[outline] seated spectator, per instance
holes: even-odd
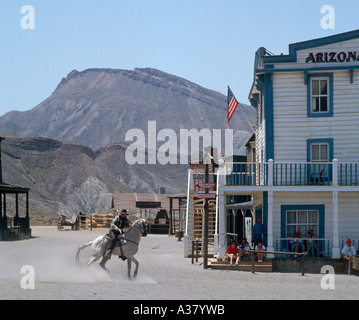
[[[295,239],[294,239],[290,242],[292,245],[292,251],[295,252],[301,252],[299,253],[305,252],[305,247],[303,243],[303,240],[300,239],[301,233],[300,231],[297,231],[295,235]]]
[[[233,258],[236,258],[236,265],[238,265],[239,258],[238,249],[238,248],[235,241],[232,241],[230,246],[228,246],[227,251],[227,255],[230,261],[230,263],[231,267],[233,264]]]
[[[258,240],[257,244],[255,248],[256,252],[257,250],[260,251],[265,251],[266,249],[264,245],[263,245],[261,240]],[[258,261],[259,262],[263,262],[263,258],[265,257],[265,253],[263,252],[258,252],[256,253]]]
[[[247,241],[247,239],[246,238],[242,238],[241,241],[241,243],[238,247],[238,249],[243,251],[246,243]]]
[[[305,241],[305,244],[307,248],[308,252],[308,256],[310,257],[314,257],[317,251],[317,244],[315,240],[314,239],[314,234],[313,229],[312,229],[308,231],[308,237],[307,235],[308,240]]]
[[[347,239],[346,243],[343,248],[342,251],[342,258],[348,261],[349,261],[351,256],[355,256],[356,254],[356,250],[352,243],[351,239]]]
[[[244,240],[242,240],[242,244],[239,247],[239,254],[240,258],[245,257],[249,257],[250,255],[251,254],[247,251],[252,249],[251,248],[248,242],[244,237]]]

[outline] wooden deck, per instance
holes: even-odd
[[[250,260],[240,261],[237,266],[233,264],[232,267],[229,262],[217,261],[217,259],[212,259],[209,264],[210,269],[231,270],[244,271],[251,272],[251,262]],[[266,260],[262,262],[255,262],[255,272],[273,272],[273,266],[272,261],[267,260],[266,262]]]

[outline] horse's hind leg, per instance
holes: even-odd
[[[128,257],[127,260],[128,272],[127,276],[130,280],[131,278],[131,261]]]
[[[93,263],[99,259],[98,257],[94,256],[87,262],[87,265],[88,267]]]
[[[105,267],[105,265],[109,259],[108,258],[107,256],[103,256],[102,261],[101,259],[100,265],[103,269],[109,273],[111,272]]]

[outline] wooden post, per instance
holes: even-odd
[[[200,241],[196,240],[196,262],[198,262],[199,254],[199,242]]]
[[[209,203],[207,198],[205,199],[204,218],[204,231],[203,243],[204,247],[203,248],[203,256],[204,260],[203,265],[204,269],[208,269],[208,242],[209,216],[209,207],[208,209]],[[209,183],[209,170],[208,163],[205,163],[205,183]],[[205,193],[207,194],[209,193],[209,189],[205,187]]]
[[[306,256],[302,255],[301,256],[301,266],[302,276],[304,276],[304,271],[305,273],[304,269],[305,265],[304,264],[304,257]]]
[[[173,219],[172,215],[173,207],[173,201],[172,203],[173,199],[171,198],[170,199],[169,217],[169,228],[168,235],[172,235],[174,234],[173,229]]]
[[[255,272],[255,255],[253,251],[251,254],[251,270],[254,275]]]
[[[352,273],[352,256],[350,256],[348,262],[348,275],[351,275]]]

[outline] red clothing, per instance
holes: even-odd
[[[236,245],[233,249],[232,246],[229,246],[227,249],[227,254],[237,254],[238,252],[238,248]]]

